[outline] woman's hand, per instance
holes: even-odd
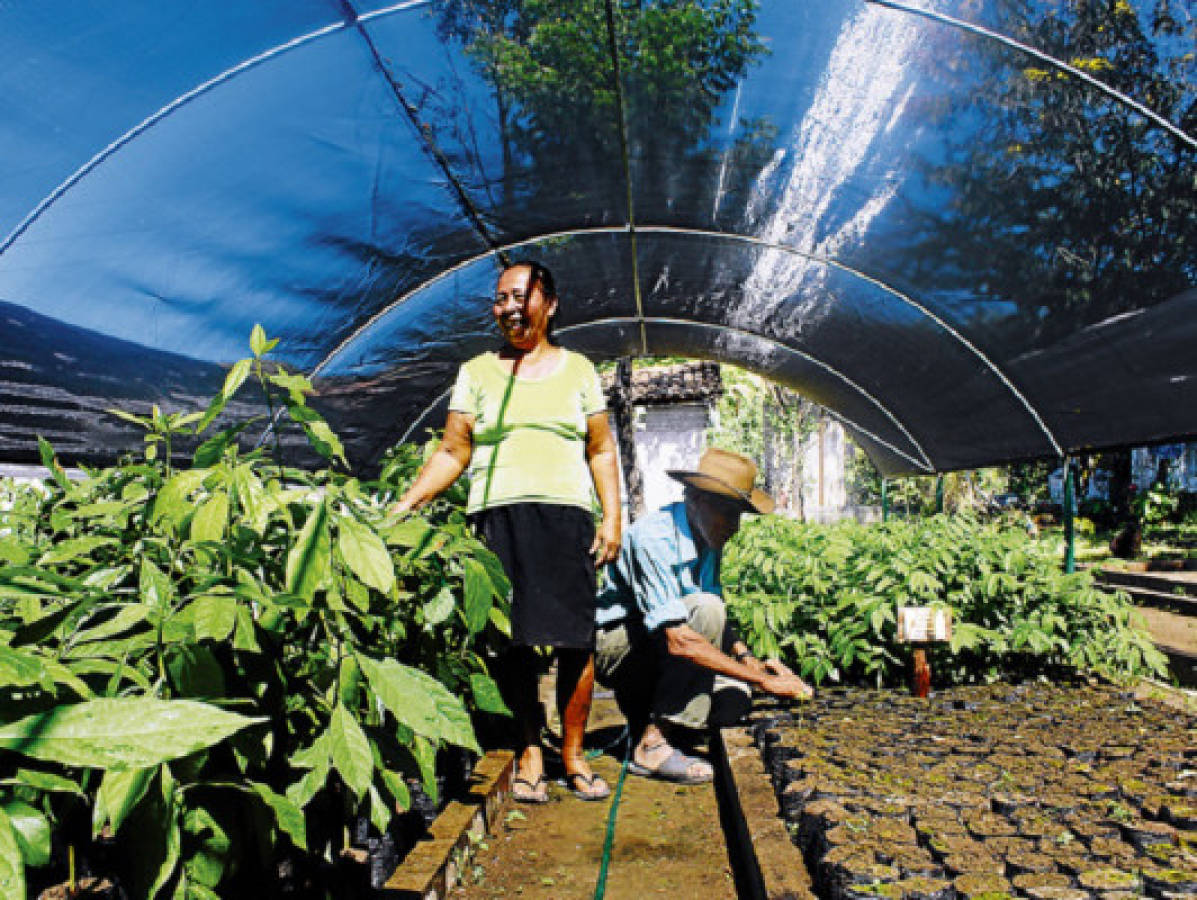
[[[407,497],[403,497],[398,501],[385,510],[382,525],[389,526],[397,523],[411,512],[413,508],[413,504]]]
[[[597,529],[594,541],[589,552],[594,556],[596,568],[614,561],[619,553],[621,537],[621,524],[619,519],[604,518]]]

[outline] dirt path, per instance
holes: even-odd
[[[670,895],[688,900],[732,900],[736,896],[712,785],[682,787],[631,776],[626,779],[619,808],[606,892],[608,900],[631,900]],[[588,900],[594,896],[611,802],[582,802],[557,783],[551,788],[551,801],[543,805],[512,804],[504,814],[497,833],[485,841],[461,885],[450,895],[456,900],[482,900],[486,898],[542,898],[546,900]],[[620,735],[623,721],[609,696],[598,694],[592,714],[588,742],[601,747]],[[614,787],[619,776],[622,743],[591,763]]]
[[[1197,617],[1173,613],[1150,607],[1142,606],[1137,608],[1146,622],[1149,631],[1156,642],[1165,646],[1197,655]]]

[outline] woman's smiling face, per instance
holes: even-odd
[[[557,298],[546,298],[541,285],[537,282],[531,284],[533,272],[530,266],[516,264],[502,273],[497,284],[492,310],[497,324],[508,344],[521,351],[530,351],[546,340],[551,319],[557,308]]]

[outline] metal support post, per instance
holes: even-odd
[[[1074,466],[1071,457],[1066,456],[1064,460],[1064,534],[1066,546],[1065,553],[1064,572],[1069,573],[1075,572],[1075,507]]]

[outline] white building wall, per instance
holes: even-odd
[[[845,437],[842,425],[836,421],[824,417],[804,443],[802,449],[802,472],[803,476],[802,493],[804,518],[808,521],[825,522],[838,520],[847,514],[847,490],[845,472]]]
[[[644,489],[645,512],[654,510],[682,498],[682,485],[667,475],[668,470],[694,470],[704,448],[704,434],[710,423],[707,407],[699,402],[666,406],[653,406],[638,408],[635,438],[638,462],[642,474]]]

